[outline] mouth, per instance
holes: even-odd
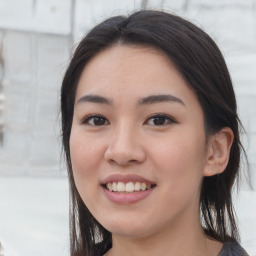
[[[146,191],[155,187],[156,185],[157,184],[153,184],[144,182],[135,181],[137,182],[129,181],[130,182],[112,181],[114,182],[109,182],[105,184],[102,185],[103,187],[109,191],[116,193],[133,193],[142,191]]]
[[[124,175],[120,174],[114,174],[109,176],[102,180],[101,185],[103,189],[104,194],[108,200],[116,204],[131,204],[140,202],[142,200],[146,200],[152,194],[156,187],[156,183],[136,174],[128,174]]]

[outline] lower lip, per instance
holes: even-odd
[[[149,189],[144,191],[140,191],[131,193],[118,193],[110,191],[104,187],[102,187],[105,195],[111,201],[118,204],[130,204],[138,202],[144,199],[149,196],[155,187],[153,187]]]

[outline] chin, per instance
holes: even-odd
[[[136,221],[116,221],[113,223],[108,223],[105,225],[103,225],[105,229],[106,229],[114,235],[121,236],[119,237],[134,238],[141,238],[150,235],[152,232],[152,228],[149,227],[148,224],[146,225],[141,222],[137,219]]]
[[[139,230],[135,229],[125,230],[118,228],[120,229],[115,229],[109,232],[113,233],[111,234],[113,235],[126,238],[133,239],[138,239],[143,238],[150,235],[150,233],[145,231],[146,230]]]

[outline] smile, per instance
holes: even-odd
[[[107,199],[116,204],[129,204],[136,203],[140,201],[149,197],[156,187],[156,183],[136,174],[128,174],[124,175],[120,174],[114,174],[107,177],[101,181],[101,186],[103,189],[103,193]]]
[[[120,182],[110,182],[104,185],[107,190],[118,193],[132,193],[141,191],[145,191],[155,186],[154,184],[147,184],[143,182],[133,182],[131,181],[126,183],[122,182],[118,181]]]

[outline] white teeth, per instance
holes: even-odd
[[[136,182],[135,185],[135,191],[139,191],[141,187],[141,183],[140,182]]]
[[[112,183],[107,183],[106,186],[107,189],[114,192],[122,192],[131,193],[135,191],[140,191],[140,190],[144,191],[151,188],[152,186],[153,185],[149,184],[138,182],[133,183],[133,182],[124,183],[122,182],[110,182]]]
[[[112,184],[112,191],[116,192],[117,190],[117,184],[118,183],[114,182]]]
[[[112,184],[111,183],[107,183],[106,186],[108,190],[112,191]]]
[[[125,184],[122,182],[118,182],[117,185],[117,191],[120,192],[124,192],[125,190]]]
[[[142,191],[146,190],[146,185],[147,184],[143,183],[141,185],[141,190],[144,190]]]
[[[128,182],[127,184],[126,182],[125,191],[128,192],[133,192],[134,190],[134,184],[132,182]]]

